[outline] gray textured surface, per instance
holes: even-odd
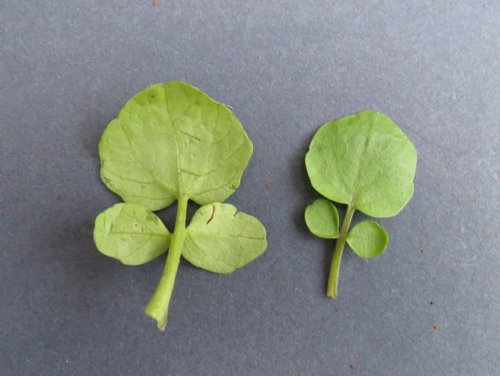
[[[149,1],[4,1],[0,1],[0,365],[1,375],[497,375],[500,367],[500,244],[499,240],[500,4],[496,1],[272,1],[193,1],[175,2],[159,0],[156,7]],[[249,266],[229,276],[213,275],[182,263],[172,303],[169,327],[163,334],[142,313],[161,273],[163,259],[139,268],[125,267],[97,253],[90,236],[96,214],[119,200],[99,182],[96,146],[102,130],[132,94],[151,83],[175,79],[186,80],[233,107],[254,142],[255,153],[239,191],[228,201],[260,218],[268,228],[269,252]],[[384,111],[400,124],[420,151],[415,196],[399,217],[381,221],[392,237],[388,251],[380,260],[364,261],[347,252],[342,266],[339,301],[323,298],[331,244],[307,233],[302,218],[303,208],[317,196],[306,180],[303,157],[313,133],[322,122],[366,108]],[[171,225],[175,210],[167,210],[159,214]]]

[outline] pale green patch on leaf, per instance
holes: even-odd
[[[329,201],[325,199],[317,199],[305,209],[305,221],[310,231],[315,235],[321,238],[332,239],[339,237],[339,215],[335,206]]]
[[[202,206],[194,215],[190,224],[187,229],[187,234],[182,251],[182,256],[195,266],[211,272],[222,273],[229,273],[244,266],[262,254],[267,247],[266,230],[260,221],[254,217],[238,211],[233,205],[218,203]]]
[[[364,222],[356,227],[349,233],[350,224],[356,209],[374,217],[390,217],[399,213],[412,197],[414,189],[413,181],[415,174],[417,159],[416,149],[400,128],[386,114],[370,111],[365,111],[328,122],[321,126],[314,136],[305,158],[306,168],[312,185],[320,194],[333,201],[347,205],[346,213],[338,235],[328,281],[327,296],[337,298],[338,279],[342,255],[346,241],[359,256],[368,258],[375,257],[384,252],[388,242],[388,236],[384,229],[373,222]],[[306,221],[311,232],[321,237],[322,231],[317,230],[319,225],[312,225],[312,214],[306,211]]]
[[[389,236],[384,228],[376,222],[367,220],[356,224],[350,231],[347,237],[347,242],[353,251],[359,256],[363,258],[374,258],[383,254],[389,242]]]
[[[104,183],[127,202],[140,204],[152,210],[157,210],[167,207],[182,193],[201,205],[217,201],[224,201],[239,187],[241,178],[252,154],[252,144],[240,122],[228,107],[217,102],[195,87],[182,82],[171,82],[150,86],[137,94],[126,103],[116,119],[108,125],[99,144],[99,152],[101,163],[101,177]]]
[[[243,266],[265,251],[266,246],[265,229],[255,218],[244,214],[229,215],[233,207],[218,203],[224,201],[239,187],[242,175],[252,155],[252,144],[242,125],[227,105],[220,104],[198,89],[183,82],[150,85],[128,101],[118,115],[106,128],[99,144],[99,153],[101,164],[101,179],[107,187],[116,193],[127,203],[111,208],[99,215],[96,221],[95,242],[100,251],[125,263],[138,264],[145,262],[163,252],[170,246],[164,271],[156,290],[144,312],[156,321],[159,329],[164,330],[167,324],[168,311],[180,258],[184,248],[187,256],[194,264],[211,271],[226,273]],[[175,228],[171,238],[167,231],[167,239],[152,234],[162,231],[145,231],[164,225],[148,210],[161,210],[174,202],[178,202]],[[204,206],[194,218],[192,225],[186,228],[187,205],[190,199]],[[204,227],[199,221],[205,209],[218,207],[220,212]]]
[[[142,206],[124,203],[119,203],[99,214],[96,218],[94,230],[94,240],[96,245],[100,252],[110,257],[120,260],[123,264],[130,265],[140,265],[149,262],[167,251],[170,241],[170,233],[159,218],[149,210]]]

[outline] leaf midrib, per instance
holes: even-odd
[[[123,235],[133,235],[148,236],[152,236],[168,238],[168,234],[154,233],[134,232],[129,232],[123,231],[125,232],[110,231],[96,230],[104,234]]]

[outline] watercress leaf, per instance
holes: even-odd
[[[254,217],[238,211],[232,204],[216,203],[200,207],[194,215],[190,224],[187,229],[187,234],[181,254],[192,264],[208,271],[219,273],[230,273],[252,261],[264,252],[267,248],[266,231],[261,222]]]
[[[347,237],[347,242],[353,251],[359,256],[363,258],[373,258],[381,255],[385,250],[389,242],[389,237],[385,229],[376,222],[367,220],[357,224],[352,228]]]
[[[122,197],[124,201],[143,205],[152,210],[158,210],[168,206],[182,193],[201,205],[227,199],[238,187],[244,170],[248,163],[252,153],[252,144],[239,121],[228,107],[217,102],[195,87],[183,82],[171,82],[163,84],[156,84],[144,89],[127,102],[117,117],[106,128],[99,144],[99,152],[101,163],[101,178],[107,187]]]
[[[339,215],[335,206],[329,201],[325,199],[317,199],[305,209],[305,221],[310,231],[315,235],[321,238],[332,239],[339,237]]]
[[[336,202],[347,204],[373,217],[389,217],[395,215],[405,206],[412,196],[414,188],[413,183],[417,158],[416,149],[399,127],[385,114],[369,111],[363,112],[325,123],[314,136],[306,156],[306,167],[313,187],[324,196]]]
[[[96,218],[94,230],[94,240],[97,247],[100,252],[110,257],[116,258],[126,265],[139,265],[150,261],[162,254],[168,249],[171,237],[169,232],[160,219],[151,211],[139,205],[124,203],[120,203],[100,213]]]

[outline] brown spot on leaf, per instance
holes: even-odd
[[[216,207],[215,209],[215,205],[212,205],[212,212],[210,217],[207,222],[208,225],[212,220],[214,218]]]

